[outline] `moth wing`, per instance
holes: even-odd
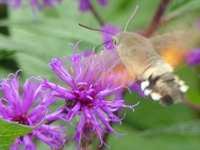
[[[174,31],[158,35],[153,36],[150,40],[152,43],[154,48],[163,58],[166,62],[175,67],[176,66],[182,62],[186,53],[197,44],[200,38],[200,36],[199,31],[191,30],[184,30],[180,31]]]
[[[141,76],[145,70],[151,66],[153,64],[158,61],[162,61],[160,56],[158,54],[154,49],[153,46],[149,40],[138,34],[130,33],[126,33],[128,34],[124,35],[122,39],[123,39],[119,45],[118,49],[118,53],[122,61],[122,62],[125,66],[130,74],[136,76],[137,78]]]
[[[195,45],[195,44],[200,37],[198,34],[196,34],[194,30],[190,31],[174,31],[158,35],[156,35],[151,38],[150,39],[152,43],[153,44],[155,49],[160,53],[168,48],[173,47],[179,48],[179,50],[187,50]]]

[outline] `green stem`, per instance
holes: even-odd
[[[90,10],[93,15],[96,19],[100,25],[101,26],[103,26],[105,23],[101,16],[99,14],[94,7],[93,4],[90,4]]]
[[[150,37],[159,27],[161,23],[161,20],[168,6],[171,1],[172,0],[161,0],[159,5],[151,22],[145,33],[143,35],[147,37]]]

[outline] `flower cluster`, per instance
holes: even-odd
[[[88,11],[91,9],[92,4],[91,0],[79,0],[79,10],[83,12]],[[102,6],[106,6],[108,2],[108,0],[97,0],[98,3]]]
[[[110,123],[119,123],[121,120],[116,114],[121,108],[130,106],[125,105],[122,96],[119,94],[124,85],[124,84],[117,82],[122,77],[112,74],[113,69],[118,63],[119,65],[119,60],[115,54],[107,51],[97,54],[92,53],[86,56],[84,55],[74,55],[73,57],[67,58],[63,60],[59,58],[53,58],[50,63],[50,66],[53,71],[64,84],[63,86],[47,81],[44,82],[44,87],[45,87],[53,91],[55,96],[65,100],[66,104],[64,108],[62,108],[66,111],[62,111],[62,116],[61,118],[69,122],[73,120],[74,118],[79,117],[79,120],[76,126],[75,140],[80,143],[82,139],[87,138],[89,133],[95,133],[103,144],[102,135],[106,132],[115,132]],[[69,64],[70,61],[70,65],[66,66],[64,65]],[[69,63],[64,63],[67,61]]]
[[[62,128],[58,126],[45,124],[51,114],[49,114],[48,107],[51,103],[53,98],[51,93],[43,89],[41,82],[37,79],[31,78],[26,81],[22,88],[19,83],[18,73],[9,75],[8,79],[2,80],[0,84],[0,88],[2,96],[0,100],[0,118],[5,120],[10,121],[16,122],[20,124],[29,126],[34,129],[32,132],[22,137],[16,139],[12,146],[11,145],[11,150],[16,150],[20,149],[20,146],[24,146],[25,149],[29,149],[33,150],[37,148],[33,142],[33,140],[36,138],[42,141],[47,144],[53,149],[57,149],[62,148],[65,140],[65,136],[63,133]]]
[[[120,123],[121,119],[118,113],[122,108],[134,108],[133,106],[125,105],[122,94],[123,88],[129,84],[122,80],[124,74],[118,73],[116,71],[117,66],[121,63],[116,53],[112,51],[103,51],[97,54],[91,51],[86,51],[86,52],[73,54],[72,56],[61,59],[62,58],[53,58],[50,63],[50,67],[60,80],[63,81],[63,84],[59,84],[46,80],[34,78],[27,79],[22,88],[20,85],[18,77],[18,73],[9,75],[7,79],[2,80],[0,84],[0,91],[2,96],[0,100],[0,118],[9,121],[28,126],[33,129],[31,133],[18,138],[14,142],[11,147],[12,150],[17,150],[21,147],[34,150],[36,147],[33,141],[36,139],[48,144],[53,149],[59,149],[63,147],[66,140],[65,130],[61,127],[53,124],[55,121],[64,120],[67,124],[74,120],[78,119],[74,136],[75,141],[80,145],[84,140],[93,139],[94,136],[98,138],[103,145],[103,135],[106,133],[113,133],[112,123]],[[66,103],[58,108],[53,113],[49,106],[62,99]]]
[[[28,4],[29,3],[32,7],[33,8],[35,8],[40,9],[46,7],[52,7],[56,5],[62,1],[63,0],[28,0]],[[9,6],[17,8],[21,6],[24,1],[24,3],[27,2],[27,1],[17,0],[0,0],[0,3],[8,4]]]

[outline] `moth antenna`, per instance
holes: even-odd
[[[122,31],[126,32],[129,25],[136,15],[139,8],[139,4],[138,6],[137,4],[132,14],[129,18],[124,27],[124,30]]]
[[[78,25],[81,27],[85,28],[89,30],[101,32],[112,35],[113,37],[113,33],[103,30],[90,27],[87,26],[80,23]]]

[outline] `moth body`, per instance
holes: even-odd
[[[144,92],[145,95],[150,96],[154,101],[161,100],[162,103],[167,104],[171,104],[174,102],[183,100],[184,94],[188,88],[184,83],[184,82],[179,79],[175,76],[173,72],[173,68],[163,60],[159,54],[155,51],[153,46],[150,40],[136,33],[128,32],[123,32],[118,34],[115,38],[115,42],[118,54],[122,62],[131,76],[137,80],[141,82],[141,88]]]

